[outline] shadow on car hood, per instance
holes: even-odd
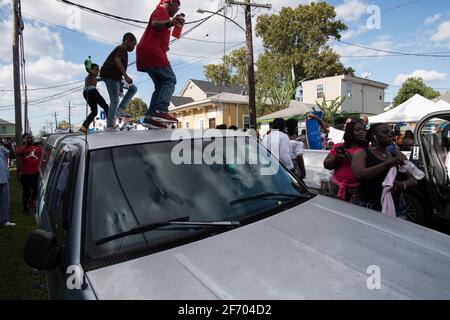
[[[278,299],[450,299],[450,237],[428,229],[369,210],[329,198],[319,196],[310,201],[264,220],[212,237],[142,258],[88,272],[87,276],[96,294],[99,299]]]

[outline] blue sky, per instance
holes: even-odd
[[[27,63],[27,77],[30,88],[51,87],[84,79],[82,63],[89,54],[100,65],[125,32],[132,31],[140,38],[143,29],[112,21],[86,12],[78,12],[55,0],[22,0],[25,20],[25,48]],[[354,0],[335,0],[327,2],[335,6],[340,19],[349,26],[349,31],[343,34],[343,40],[353,43],[383,50],[411,53],[450,53],[450,2],[446,0],[378,0],[374,1]],[[422,75],[427,84],[443,92],[450,89],[450,58],[440,58],[408,56],[383,57],[381,53],[331,41],[331,46],[343,56],[342,60],[345,65],[353,67],[358,75],[370,71],[370,78],[390,85],[386,92],[386,101],[391,101],[405,78],[409,75]],[[226,51],[238,48],[245,39],[243,32],[230,23],[224,24],[223,18],[216,17],[209,20],[183,39],[172,45],[170,56],[178,80],[176,95],[180,92],[188,79],[204,79],[202,65],[219,61],[224,49],[224,39],[228,42]],[[47,121],[54,121],[53,113],[57,112],[59,121],[68,118],[67,106],[69,99],[73,106],[73,123],[81,123],[84,115],[84,102],[78,84],[57,88],[29,92],[29,101],[35,101],[56,94],[62,95],[45,103],[30,104],[30,120],[33,130],[36,134]],[[0,49],[0,91],[0,118],[10,121],[14,120],[12,91],[5,91],[12,88],[12,75],[10,45],[11,19],[8,15],[11,10],[10,0],[0,0],[0,40],[3,45]],[[101,1],[75,0],[73,1],[111,13],[146,21],[158,1],[138,0],[105,0]],[[218,0],[184,0],[181,8],[189,21],[205,17],[195,12],[199,8],[215,11],[222,2]],[[148,103],[153,90],[152,83],[144,73],[138,73],[132,65],[129,72],[139,87],[138,96]],[[367,21],[370,16],[366,11],[371,4],[380,7],[381,21],[380,29],[366,29]],[[273,4],[274,10],[257,9],[254,14],[275,13],[283,6],[293,6],[310,1],[286,0],[259,1]],[[227,11],[228,16],[243,24],[242,10],[236,7]],[[255,39],[256,55],[261,49],[261,39]],[[75,32],[52,25],[75,28]],[[107,98],[106,90],[100,84],[100,91]],[[69,89],[75,89],[69,96],[63,93]],[[381,55],[376,57],[353,57],[368,55]],[[135,57],[132,53],[129,61],[134,61]],[[85,36],[89,34],[101,40]]]

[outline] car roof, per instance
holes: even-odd
[[[88,150],[95,150],[130,145],[150,143],[169,141],[178,141],[184,138],[200,138],[205,136],[210,137],[226,137],[224,136],[234,137],[239,136],[248,138],[249,134],[232,130],[206,130],[184,129],[177,129],[175,130],[156,130],[134,131],[129,131],[125,132],[121,131],[95,133],[87,135]],[[78,141],[86,141],[84,134],[68,134],[64,140],[66,141],[71,140]]]

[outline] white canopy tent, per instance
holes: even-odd
[[[375,116],[369,117],[369,123],[393,123],[402,122],[413,123],[417,122],[422,118],[428,114],[434,112],[446,110],[450,111],[450,104],[440,102],[436,103],[417,94],[402,104],[391,110],[381,114]]]

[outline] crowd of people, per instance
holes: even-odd
[[[331,171],[330,195],[344,201],[376,210],[395,217],[403,211],[401,193],[416,185],[417,179],[409,172],[412,165],[401,151],[409,151],[414,142],[414,134],[409,130],[402,134],[398,125],[393,128],[386,124],[373,124],[369,126],[367,118],[357,119],[347,119],[344,125],[344,131],[334,128],[316,116],[311,114],[308,118],[317,120],[324,133],[324,149],[330,150],[323,164],[324,168]],[[308,139],[305,129],[298,136],[298,119],[284,120],[280,118],[274,120],[271,124],[271,128],[264,138],[262,143],[269,151],[274,138],[279,144],[279,159],[282,164],[300,179],[305,179],[306,171],[303,158],[304,150],[308,148]],[[333,140],[326,139],[329,136],[333,136]]]
[[[411,163],[406,168],[407,157],[400,151],[405,148],[405,140],[410,139],[407,143],[411,146],[414,142],[414,137],[409,134],[403,139],[399,131],[400,127],[396,126],[393,132],[388,124],[373,124],[367,129],[363,121],[353,120],[346,124],[343,143],[338,143],[332,148],[324,162],[324,167],[332,172],[331,183],[332,195],[342,200],[379,211],[394,217],[398,216],[402,210],[401,194],[417,184],[416,178],[410,173]]]

